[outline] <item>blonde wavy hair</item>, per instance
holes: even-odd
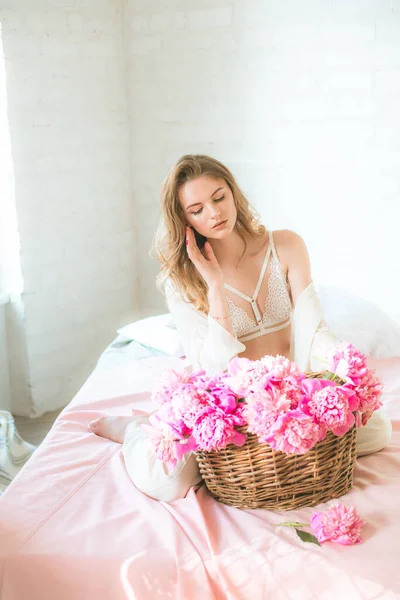
[[[161,265],[161,270],[157,277],[156,283],[159,290],[163,290],[166,280],[170,279],[184,300],[194,305],[195,309],[207,315],[209,308],[207,285],[188,256],[186,251],[185,218],[183,210],[179,200],[179,190],[182,185],[203,175],[211,177],[224,179],[232,193],[237,212],[235,230],[244,242],[244,249],[239,261],[243,258],[247,247],[247,236],[258,238],[266,234],[266,228],[260,223],[259,216],[243,194],[229,169],[219,161],[206,155],[183,155],[170,170],[163,183],[161,195],[161,217],[152,246],[151,255],[157,257]],[[202,248],[206,239],[195,231],[198,246]]]

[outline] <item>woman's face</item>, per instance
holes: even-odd
[[[203,175],[195,179],[187,182],[180,187],[179,192],[179,198],[184,214],[186,223],[191,226],[200,234],[209,239],[220,239],[227,236],[234,228],[237,217],[237,212],[231,190],[223,178],[217,178]]]

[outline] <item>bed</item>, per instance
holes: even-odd
[[[291,529],[275,525],[284,520],[309,521],[313,508],[279,513],[261,510],[241,510],[225,506],[211,498],[204,486],[190,490],[186,498],[168,504],[152,500],[137,490],[126,473],[120,445],[89,433],[86,427],[89,420],[104,414],[130,414],[133,407],[146,410],[154,378],[165,368],[178,365],[181,359],[168,356],[119,337],[102,356],[95,370],[75,397],[59,416],[46,438],[0,499],[0,600],[121,600],[125,599],[234,600],[338,600],[392,600],[400,598],[400,574],[398,554],[400,531],[398,508],[400,493],[400,358],[376,360],[376,367],[385,384],[384,407],[393,421],[393,437],[390,445],[380,453],[357,459],[354,489],[341,499],[347,504],[354,504],[365,521],[362,544],[348,547],[326,544],[322,547],[303,543]]]

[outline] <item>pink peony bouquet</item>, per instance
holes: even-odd
[[[334,348],[327,358],[327,371],[306,375],[295,363],[282,356],[267,356],[255,361],[244,358],[233,358],[224,372],[208,377],[204,371],[189,374],[172,370],[165,371],[153,392],[153,398],[159,407],[150,417],[150,425],[142,425],[150,434],[158,458],[173,468],[186,452],[201,450],[207,452],[220,450],[231,444],[242,446],[246,440],[246,431],[257,435],[259,442],[267,444],[273,449],[288,454],[305,454],[330,431],[335,435],[342,436],[355,425],[359,427],[366,424],[372,413],[381,406],[382,384],[375,372],[367,367],[366,357],[351,344],[343,342]]]

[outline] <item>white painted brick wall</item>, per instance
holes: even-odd
[[[115,336],[116,328],[137,317],[138,305],[135,294],[136,266],[134,207],[131,190],[129,155],[130,141],[122,31],[122,2],[90,0],[52,1],[18,0],[14,2],[0,2],[0,16],[8,82],[9,117],[13,151],[17,210],[21,239],[21,258],[24,283],[23,296],[26,352],[29,368],[28,377],[34,407],[21,407],[17,397],[13,398],[13,410],[19,414],[29,411],[31,416],[66,405],[83,383],[103,349]]]
[[[133,129],[132,168],[137,215],[139,251],[143,267],[140,272],[140,300],[144,314],[165,310],[153,283],[159,266],[146,255],[158,220],[159,187],[168,168],[181,154],[193,152],[208,153],[228,164],[270,228],[293,228],[305,237],[311,255],[314,277],[318,283],[338,286],[373,301],[400,321],[400,275],[398,238],[400,174],[400,4],[395,0],[285,0],[213,1],[201,2],[177,0],[173,2],[125,1],[125,35],[129,42],[129,79]]]
[[[14,414],[34,416],[38,412],[32,395],[29,360],[28,358],[27,337],[26,330],[25,309],[24,302],[20,294],[11,295],[11,301],[5,306],[6,314],[6,328],[9,382],[10,398],[9,403],[10,409]]]
[[[10,406],[10,385],[9,378],[8,355],[6,324],[6,312],[5,307],[0,294],[0,410],[9,410]]]
[[[18,216],[21,231],[27,358],[36,414],[65,404],[83,381],[104,345],[111,340],[117,326],[134,318],[140,308],[142,316],[166,310],[153,282],[159,267],[148,255],[159,214],[160,186],[169,166],[183,153],[206,152],[228,163],[269,228],[292,227],[305,237],[310,251],[315,279],[320,283],[337,285],[374,301],[400,321],[398,243],[400,156],[399,78],[400,66],[400,6],[397,0],[246,0],[119,0],[0,0],[0,12],[7,63]]]

